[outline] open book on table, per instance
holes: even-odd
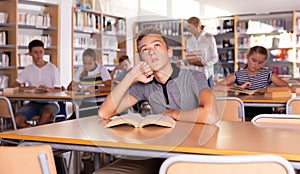
[[[29,89],[24,89],[24,92],[27,93],[45,93],[48,91],[46,89],[36,88],[27,88]]]
[[[241,94],[253,95],[256,94],[262,94],[266,92],[266,88],[259,89],[255,90],[250,90],[242,88],[238,86],[232,86],[230,90],[230,91],[235,92],[237,92]]]
[[[161,115],[159,114],[148,115],[144,117],[141,115],[137,113],[131,113],[123,115],[112,117],[110,121],[106,124],[106,128],[120,125],[127,124],[131,125],[137,128],[142,127],[149,125],[156,125],[165,127],[169,127],[171,128],[175,127],[176,121],[170,117]]]

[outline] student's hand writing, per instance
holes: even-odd
[[[250,86],[251,88],[251,82],[247,82],[243,83],[240,87],[241,87],[245,89],[249,88]]]
[[[135,81],[144,82],[142,83],[147,83],[153,80],[154,76],[153,72],[149,64],[143,61],[140,62],[135,66],[133,68],[130,72],[130,74],[135,76]]]

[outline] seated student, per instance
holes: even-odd
[[[27,65],[23,71],[19,74],[16,80],[16,86],[19,86],[21,91],[29,87],[23,87],[27,82],[30,88],[38,88],[45,89],[48,91],[61,91],[61,87],[60,78],[58,70],[55,65],[49,62],[44,61],[43,57],[44,55],[44,43],[39,40],[32,40],[29,44],[29,55],[32,56],[33,64]],[[31,125],[26,122],[26,121],[31,119],[33,116],[40,115],[39,122],[38,120],[38,125],[47,124],[51,118],[59,112],[59,106],[57,102],[37,101],[32,101],[20,108],[15,115],[16,124],[18,128],[30,127]]]
[[[129,57],[127,55],[123,55],[119,57],[118,62],[119,62],[118,64],[113,70],[110,74],[112,79],[113,79],[113,86],[116,86],[125,76],[131,69]],[[150,108],[151,109],[147,101],[141,100],[142,101],[138,101],[138,103],[133,106],[133,109],[138,112],[150,112]],[[125,111],[124,113],[126,113]]]
[[[111,78],[107,68],[97,63],[96,58],[96,53],[93,49],[89,48],[83,52],[83,67],[81,67],[75,72],[73,80],[70,83],[67,88],[67,90],[79,91],[83,91],[93,93],[96,91],[105,92],[109,92],[111,89]],[[80,108],[84,108],[96,106],[102,105],[101,104],[105,98],[106,97],[95,97],[97,98],[92,98],[86,99],[81,102]],[[82,117],[94,115],[97,115],[98,108],[94,109],[89,109],[85,111],[80,111],[79,116]],[[73,115],[68,119],[72,119],[76,118],[75,114],[71,114]]]
[[[280,87],[289,87],[288,83],[284,81],[271,71],[262,67],[262,66],[267,60],[269,56],[268,50],[261,46],[254,46],[249,49],[247,55],[247,64],[245,68],[237,71],[233,74],[230,75],[216,85],[213,89],[216,90],[222,90],[226,91],[230,90],[232,85],[235,84],[245,89],[251,90],[255,90],[263,88],[267,88],[273,84]],[[260,107],[256,109],[252,107],[245,107],[245,115],[251,118],[259,114],[268,113],[273,113],[272,108],[268,107]]]
[[[118,64],[113,70],[110,74],[112,79],[116,80],[118,82],[122,80],[130,69],[131,69],[129,57],[127,55],[123,55],[118,58]]]
[[[154,114],[161,114],[164,116],[173,118],[174,120],[199,123],[208,124],[215,124],[220,118],[216,111],[215,98],[207,83],[206,77],[203,73],[193,70],[181,69],[174,64],[171,64],[169,58],[173,55],[173,51],[167,44],[166,39],[158,28],[150,27],[140,31],[137,38],[137,44],[138,52],[142,61],[137,64],[129,71],[125,77],[112,91],[107,97],[99,109],[99,116],[106,120],[132,106],[140,100],[144,100],[148,101]],[[117,173],[121,171],[125,173],[157,173],[162,159],[154,159],[141,160],[143,162],[136,162],[133,160],[120,159],[108,166],[100,169],[95,173]]]

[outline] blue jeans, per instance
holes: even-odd
[[[212,90],[213,86],[213,76],[210,76],[208,79],[208,85]]]
[[[39,115],[46,109],[48,109],[52,111],[53,115],[56,115],[59,111],[60,110],[59,106],[55,103],[46,103],[32,102],[32,101],[27,104],[26,104],[17,111],[17,113],[25,116],[27,120],[29,120],[34,116]]]

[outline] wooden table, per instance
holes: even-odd
[[[134,128],[128,125],[111,128],[104,128],[105,123],[97,116],[90,117],[39,126],[1,133],[0,138],[15,140],[24,140],[25,142],[50,144],[54,148],[69,150],[74,150],[96,152],[103,152],[115,154],[140,156],[145,157],[160,157],[165,158],[177,154],[189,153],[196,154],[223,155],[236,155],[259,154],[265,153],[279,155],[291,161],[300,161],[300,127],[292,126],[265,126],[252,124],[251,122],[235,122],[221,121],[218,126],[178,122],[175,128],[167,128],[152,126],[141,128]]]
[[[68,102],[72,102],[74,106],[76,117],[79,118],[79,108],[78,101],[88,98],[93,98],[97,97],[106,96],[109,94],[107,93],[92,93],[85,95],[74,95],[71,93],[69,94],[64,91],[60,91],[62,92],[56,92],[36,93],[31,93],[19,92],[11,94],[2,93],[1,95],[5,96],[11,100],[12,101],[42,101],[40,100],[49,101],[53,101],[57,102],[59,101]]]
[[[231,93],[215,92],[215,95],[221,97],[237,97],[241,99],[244,103],[245,106],[254,107],[285,107],[289,99],[296,97],[296,94],[294,93],[293,92],[291,97],[281,97],[283,98],[275,97],[275,98],[263,96],[265,95],[263,94],[247,95]]]

